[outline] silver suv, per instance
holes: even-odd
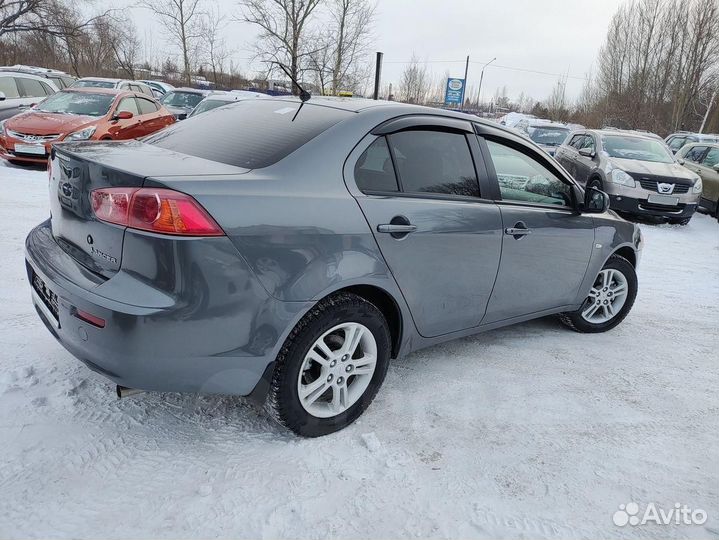
[[[582,130],[572,133],[566,142],[557,149],[555,157],[580,184],[601,189],[610,195],[611,209],[624,214],[651,216],[665,218],[671,223],[686,225],[696,210],[702,190],[702,182],[699,176],[680,165],[664,143],[652,135],[618,130]]]
[[[58,91],[57,86],[49,80],[42,77],[27,73],[10,71],[0,71],[0,121],[11,117],[39,102]]]

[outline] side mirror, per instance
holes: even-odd
[[[718,163],[713,166],[713,168],[714,170],[719,173],[719,163]]]
[[[6,98],[6,94],[5,96],[4,92],[0,91],[0,101],[4,101]]]
[[[604,213],[609,209],[610,201],[609,196],[604,192],[594,187],[590,187],[585,190],[584,206],[583,211],[586,213]]]
[[[113,116],[113,120],[125,120],[133,118],[133,113],[129,111],[121,111],[117,113]]]
[[[182,113],[177,116],[178,120],[183,120],[187,118],[188,114],[186,113]]]
[[[678,158],[677,160],[678,164],[683,165],[685,164],[685,160],[682,158]]]
[[[588,148],[583,148],[579,150],[579,154],[585,157],[589,157],[589,158],[593,159],[596,155],[594,151]]]

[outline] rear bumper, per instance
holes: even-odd
[[[610,208],[617,212],[641,216],[649,216],[673,219],[678,219],[692,216],[696,211],[698,204],[698,198],[689,202],[680,201],[676,206],[668,206],[649,203],[646,198],[635,198],[619,195],[610,195]]]
[[[25,246],[28,281],[35,273],[58,297],[58,322],[54,323],[51,312],[33,295],[38,313],[56,339],[75,357],[119,385],[146,390],[249,395],[260,381],[266,368],[274,359],[285,337],[305,308],[304,304],[280,302],[269,297],[226,237],[176,240],[128,232],[129,241],[138,258],[124,257],[122,269],[109,280],[95,275],[76,262],[58,245],[51,233],[49,221],[30,231]],[[182,266],[151,281],[142,277],[137,270],[161,269],[163,249]],[[106,327],[100,328],[77,318],[77,309],[104,319]],[[208,268],[200,268],[204,260]]]

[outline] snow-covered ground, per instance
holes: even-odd
[[[73,359],[48,333],[32,309],[21,247],[29,229],[48,215],[46,172],[0,166],[0,537],[158,538],[326,538],[394,537],[479,538],[702,538],[719,536],[719,316],[719,225],[707,216],[697,215],[687,227],[643,225],[646,246],[639,272],[640,291],[633,311],[624,323],[608,334],[582,335],[564,329],[553,317],[426,349],[392,365],[376,401],[358,422],[340,433],[314,440],[294,438],[241,399],[170,394],[145,394],[118,401],[112,384]],[[671,509],[676,502],[707,511],[709,520],[702,526],[614,526],[611,515],[629,501]]]

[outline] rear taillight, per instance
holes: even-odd
[[[225,234],[220,227],[196,200],[186,194],[167,189],[141,188],[103,188],[94,190],[90,193],[90,200],[94,214],[99,220],[136,229],[166,234],[190,236],[221,236]]]

